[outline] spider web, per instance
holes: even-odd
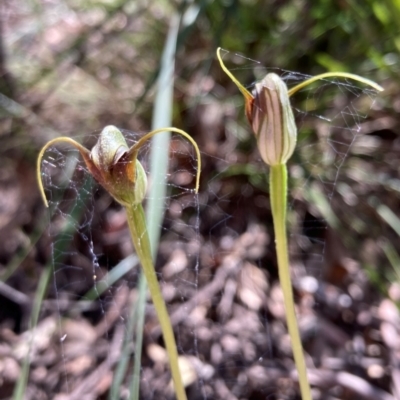
[[[292,356],[284,322],[285,317],[278,283],[272,279],[273,243],[263,221],[257,220],[243,203],[251,200],[251,207],[268,208],[267,169],[263,164],[256,149],[249,150],[242,144],[251,138],[250,127],[228,118],[226,144],[214,153],[204,153],[205,168],[214,169],[215,173],[197,197],[193,192],[197,160],[189,145],[177,138],[172,141],[167,197],[162,199],[166,210],[156,267],[174,327],[179,352],[188,363],[186,371],[191,378],[187,396],[191,399],[219,399],[232,392],[237,398],[249,398],[255,393],[295,399],[295,388],[287,382],[288,374],[282,356]],[[77,372],[77,364],[94,371],[98,381],[105,377],[94,366],[104,361],[112,372],[116,368],[118,351],[124,332],[129,331],[130,297],[134,297],[139,274],[139,265],[126,227],[124,211],[90,177],[77,152],[58,146],[47,151],[43,164],[43,176],[52,215],[50,227],[54,270],[54,295],[58,308],[63,378],[55,392],[74,398],[85,392]],[[376,93],[346,80],[323,80],[293,96],[292,101],[299,133],[296,151],[288,165],[290,178],[288,219],[290,236],[290,255],[296,287],[314,294],[323,280],[327,261],[327,232],[332,228],[337,229],[343,205],[351,206],[354,199],[351,188],[358,171],[353,157],[365,153],[368,142],[363,132],[363,123],[374,103]],[[152,338],[145,341],[141,377],[141,398],[150,399],[172,398],[168,391],[170,380],[159,328],[152,306],[146,309],[146,330]],[[240,75],[251,69],[257,78],[264,76],[267,70],[252,60],[241,58],[241,67],[232,71]],[[282,75],[289,87],[309,77],[298,73],[268,69]],[[119,389],[121,399],[128,394],[130,365]],[[73,332],[85,328],[88,338],[77,340]],[[149,148],[142,150],[142,161],[146,171]],[[124,131],[130,145],[136,136]],[[83,344],[95,346],[96,351],[79,348]],[[245,160],[238,173],[235,160]],[[91,134],[88,141],[95,142],[96,134]],[[239,110],[235,99],[232,106]],[[271,316],[279,322],[272,324]]]

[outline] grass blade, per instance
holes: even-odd
[[[153,137],[152,140],[150,156],[150,173],[153,183],[150,189],[146,212],[147,226],[151,245],[153,260],[157,252],[160,235],[160,227],[163,219],[164,211],[164,200],[166,193],[166,177],[168,169],[168,164],[169,152],[164,150],[169,148],[170,136],[170,132],[164,132]],[[173,80],[175,54],[180,18],[173,15],[170,27],[161,61],[161,67],[158,82],[158,88],[154,106],[152,126],[152,130],[165,126],[171,126],[172,118],[173,94],[174,78]],[[133,376],[131,383],[130,399],[135,400],[139,399],[139,388],[143,334],[146,294],[147,285],[145,279],[141,278],[139,286],[138,310],[136,328],[135,358]]]

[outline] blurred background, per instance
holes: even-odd
[[[268,190],[268,169],[262,163],[245,117],[241,95],[216,61],[216,49],[221,46],[225,64],[250,91],[255,82],[271,71],[280,74],[291,87],[308,76],[330,71],[348,71],[376,81],[386,89],[380,94],[353,82],[334,80],[320,82],[292,98],[299,129],[299,147],[289,164],[290,182],[289,235],[295,295],[315,399],[400,399],[400,178],[399,97],[400,3],[394,0],[288,1],[227,0],[221,1],[123,1],[3,0],[0,11],[0,399],[128,399],[133,362],[130,358],[116,386],[116,374],[131,296],[135,296],[138,267],[93,293],[95,272],[98,281],[133,252],[123,212],[89,177],[75,155],[73,163],[61,146],[46,159],[45,182],[48,195],[61,200],[48,211],[43,207],[36,181],[36,159],[41,147],[50,139],[70,135],[90,147],[103,127],[110,124],[140,135],[151,130],[155,95],[162,89],[158,81],[166,38],[172,27],[177,26],[173,98],[172,125],[185,130],[199,143],[203,163],[200,194],[187,201],[197,163],[180,139],[171,147],[172,168],[190,173],[170,174],[172,199],[165,199],[167,209],[156,266],[174,321],[179,353],[186,355],[188,375],[187,388],[189,399],[299,399],[298,389],[277,276]],[[168,389],[169,375],[155,316],[148,302],[142,360],[140,399],[174,398]],[[183,197],[175,192],[182,186]]]

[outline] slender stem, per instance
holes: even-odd
[[[91,164],[90,153],[87,149],[73,139],[68,137],[60,137],[53,139],[46,143],[42,148],[38,156],[37,161],[37,166],[36,170],[37,180],[40,192],[43,200],[46,207],[48,207],[48,203],[43,186],[41,175],[41,161],[46,150],[55,143],[64,142],[68,143],[75,147],[80,153],[84,159],[86,163]]]
[[[374,88],[375,90],[380,91],[384,91],[383,87],[368,79],[354,74],[343,72],[328,72],[310,78],[310,79],[304,81],[292,88],[288,91],[289,97],[301,89],[314,82],[318,80],[322,80],[322,79],[334,77],[335,78],[344,78],[351,79],[370,86]]]
[[[172,327],[164,300],[160,288],[154,268],[152,259],[150,243],[147,231],[145,216],[141,203],[130,207],[126,207],[127,217],[129,227],[131,235],[138,257],[140,258],[144,274],[146,278],[152,299],[160,324],[169,358],[171,371],[177,399],[180,400],[185,400],[187,399],[180,372],[178,362],[178,356],[176,344]]]
[[[273,218],[278,266],[280,283],[282,288],[289,334],[291,339],[294,358],[299,377],[301,395],[303,400],[312,400],[311,392],[308,380],[306,367],[301,340],[297,323],[294,304],[292,286],[290,275],[287,240],[286,225],[287,195],[287,169],[286,164],[283,164],[270,167],[270,198]]]
[[[143,298],[143,304],[145,305],[146,301],[147,283],[144,274],[140,274],[138,289],[138,297],[136,306],[137,308],[136,333],[135,338],[136,341],[135,346],[134,365],[133,378],[131,384],[131,394],[130,399],[138,400],[140,397],[139,391],[140,385],[140,379],[141,361],[142,353],[143,337],[145,313],[145,307],[139,307],[139,299]]]
[[[220,65],[224,72],[228,75],[238,88],[244,96],[246,101],[252,100],[253,99],[253,95],[240,83],[225,65],[223,61],[222,62],[221,51],[222,49],[219,47],[217,50],[217,57],[219,61]]]

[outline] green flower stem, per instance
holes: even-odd
[[[126,206],[127,219],[134,246],[141,263],[145,277],[147,281],[151,296],[163,334],[164,340],[169,358],[170,366],[176,394],[177,400],[185,400],[187,399],[179,368],[177,349],[172,326],[170,320],[167,310],[160,288],[153,264],[150,242],[147,230],[145,215],[141,204],[137,204],[130,206]]]
[[[270,167],[270,199],[274,226],[275,238],[280,284],[283,292],[287,323],[289,334],[291,339],[294,358],[299,377],[300,388],[302,400],[312,400],[311,391],[307,376],[306,366],[295,311],[290,273],[286,227],[287,195],[288,186],[287,183],[287,169],[286,164],[280,164]]]

